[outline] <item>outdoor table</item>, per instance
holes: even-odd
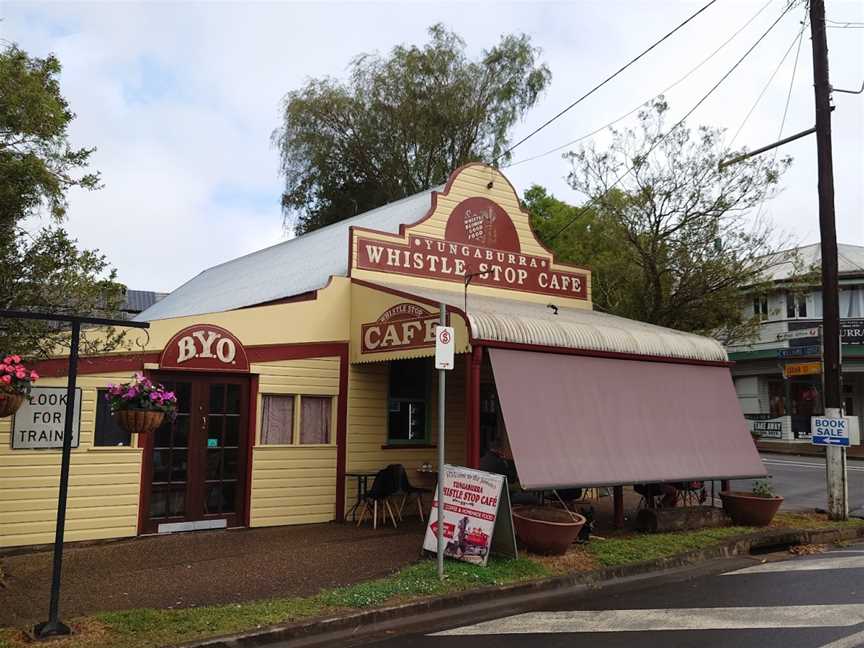
[[[355,504],[350,508],[348,512],[351,516],[352,521],[356,521],[356,514],[357,510],[362,503],[368,492],[368,478],[376,476],[379,471],[351,471],[345,473],[346,478],[353,478],[357,480],[357,495]]]

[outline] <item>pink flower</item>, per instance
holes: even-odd
[[[1,381],[6,384],[10,384],[12,379],[11,376],[7,374],[1,377],[0,376],[0,381]]]
[[[38,380],[40,376],[39,375],[35,370],[31,370],[30,375],[30,380],[32,381],[36,381]]]
[[[11,364],[13,361],[12,356],[6,356],[4,359],[4,364]]]
[[[21,361],[21,357],[18,355],[12,355],[12,360],[16,363],[20,363]]]
[[[19,367],[17,371],[16,372],[16,377],[20,380],[22,380],[26,378],[26,373],[24,369],[20,367]]]

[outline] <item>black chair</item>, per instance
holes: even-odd
[[[387,467],[387,470],[392,470],[395,476],[398,487],[396,494],[402,496],[398,509],[398,516],[401,521],[405,504],[410,496],[416,496],[419,517],[421,521],[425,521],[425,516],[423,508],[423,494],[433,494],[433,489],[418,487],[411,484],[404,465],[400,464],[392,464]]]
[[[397,527],[396,518],[388,498],[397,493],[399,488],[396,472],[389,467],[378,472],[374,478],[372,486],[362,501],[361,510],[357,523],[358,528],[363,521],[368,512],[372,512],[373,529],[377,529],[378,508],[380,502],[381,508],[382,522],[386,522],[386,514],[389,513],[393,526]]]

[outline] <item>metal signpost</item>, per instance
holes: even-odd
[[[440,580],[444,578],[444,534],[443,485],[445,458],[445,408],[446,370],[452,370],[454,362],[454,329],[447,326],[446,304],[440,302],[440,318],[439,325],[436,330],[435,367],[438,371],[438,434],[437,438],[438,450],[438,481],[437,504],[438,513],[437,538],[437,571]]]
[[[70,628],[59,619],[59,606],[64,537],[73,433],[73,423],[75,411],[77,371],[81,325],[86,324],[149,329],[149,323],[59,314],[37,313],[21,311],[0,310],[0,318],[37,320],[61,322],[71,324],[70,352],[68,362],[68,381],[66,391],[64,422],[57,515],[53,555],[52,578],[48,621],[38,624],[33,631],[37,639],[46,639],[57,636],[70,634]]]

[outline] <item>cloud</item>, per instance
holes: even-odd
[[[30,3],[4,5],[6,36],[37,56],[53,50],[63,62],[62,89],[78,116],[70,130],[75,145],[98,147],[92,165],[103,173],[105,188],[97,192],[72,192],[68,227],[84,246],[101,248],[118,269],[121,280],[138,289],[170,290],[207,267],[283,239],[277,154],[269,135],[279,124],[281,98],[310,77],[344,77],[349,60],[359,52],[385,51],[400,42],[424,42],[428,25],[441,21],[460,32],[474,54],[493,45],[503,33],[528,32],[553,71],[552,87],[524,122],[513,130],[514,141],[532,130],[694,10],[697,4],[567,3],[542,4],[294,3],[139,3]],[[715,7],[636,66],[518,149],[516,160],[545,151],[604,124],[675,80],[724,40],[761,5],[741,2]],[[838,94],[834,122],[839,240],[864,244],[861,189],[864,117],[860,99]],[[796,31],[801,15],[788,17],[708,103],[690,121],[737,128]],[[782,150],[796,157],[796,164],[783,181],[786,189],[767,209],[779,224],[805,242],[818,239],[814,141],[807,138]],[[752,26],[712,62],[669,94],[673,116],[683,114],[719,77],[780,11],[782,0],[775,0]],[[741,133],[739,143],[754,148],[775,140],[792,69],[789,60]],[[855,86],[864,76],[864,50],[852,30],[834,30],[829,34],[834,85]],[[519,190],[540,182],[564,200],[580,199],[566,184],[567,164],[557,154],[511,169],[509,175]],[[809,127],[813,120],[809,39],[805,37],[785,134]],[[862,20],[864,12],[857,3],[836,3],[829,8],[845,20]]]

